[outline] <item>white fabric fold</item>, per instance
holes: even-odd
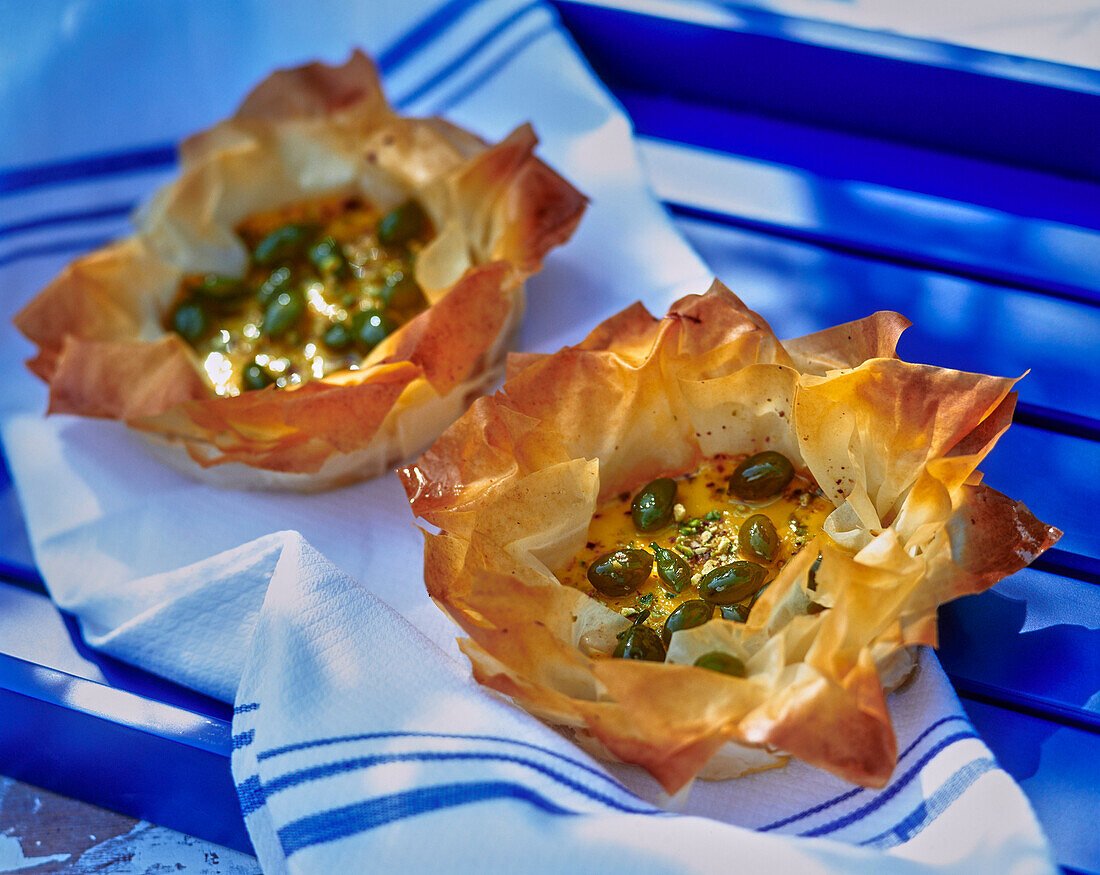
[[[75,4],[64,17],[50,3],[13,61],[31,74],[9,81],[0,119],[24,105],[55,106],[56,129],[39,117],[2,150],[5,168],[107,152],[122,170],[75,175],[7,197],[5,224],[18,230],[0,243],[0,366],[11,387],[0,400],[0,430],[38,565],[58,606],[78,616],[88,643],[108,653],[236,705],[232,766],[252,840],[266,872],[405,871],[625,871],[1049,872],[1049,850],[1026,801],[970,727],[933,656],[924,656],[915,680],[890,698],[902,753],[894,782],[877,795],[800,764],[733,782],[696,785],[671,815],[654,781],[635,767],[600,765],[535,720],[474,685],[453,641],[457,630],[427,598],[421,578],[421,541],[395,475],[318,496],[237,494],[214,491],[158,466],[118,424],[43,416],[45,392],[21,367],[31,348],[10,326],[10,316],[75,254],[121,231],[119,216],[166,175],[155,146],[217,119],[266,71],[318,56],[339,61],[357,44],[379,57],[389,91],[406,113],[441,113],[491,139],[530,119],[541,139],[540,154],[592,198],[577,234],[530,282],[521,348],[546,352],[581,339],[594,324],[639,299],[659,315],[680,295],[706,289],[711,273],[678,235],[646,187],[624,115],[577,54],[548,7],[538,2],[429,0],[358,4],[330,1],[308,6],[247,1],[230,7],[136,5],[123,17],[104,5]],[[67,70],[118,69],[109,48],[139,29],[149,63],[78,106]],[[126,107],[156,105],[160,112],[135,114]]]
[[[846,872],[1046,872],[1049,856],[1025,801],[966,722],[932,657],[923,660],[916,679],[891,702],[896,716],[940,714],[932,723],[899,720],[903,732],[925,726],[906,746],[894,783],[881,793],[809,780],[806,767],[766,773],[741,782],[695,786],[681,814],[672,814],[628,791],[620,778],[654,794],[637,768],[599,764],[542,725],[472,684],[465,672],[404,620],[297,537],[288,534],[252,639],[236,699],[232,765],[247,823],[265,872],[355,871],[367,859],[376,870],[690,872],[737,871]],[[765,827],[753,832],[728,820]]]

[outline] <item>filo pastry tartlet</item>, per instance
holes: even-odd
[[[684,297],[657,321],[639,303],[602,323],[580,344],[549,355],[516,355],[499,393],[478,400],[424,455],[400,472],[414,512],[439,532],[425,531],[425,581],[431,595],[469,637],[459,641],[478,680],[569,733],[596,755],[643,765],[670,793],[697,777],[727,778],[782,764],[791,755],[860,785],[884,787],[896,765],[897,746],[884,696],[911,671],[914,645],[935,645],[937,605],[979,591],[1030,562],[1061,536],[1020,504],[982,484],[977,466],[1009,424],[1015,403],[1012,380],[899,361],[894,345],[908,322],[895,312],[876,315],[781,344],[763,320],[717,281],[706,294]],[[654,483],[677,482],[686,502],[690,490],[710,486],[714,504],[702,517],[679,505],[667,528],[641,531],[600,563],[602,579],[588,574],[610,597],[577,580],[575,564],[598,544],[602,516],[639,526],[637,515]],[[770,512],[760,492],[732,495],[752,460],[789,459],[783,499],[797,501],[792,523],[801,535],[792,545],[755,543],[755,532],[708,537],[707,530],[739,514]],[[663,600],[720,608],[707,620],[648,629]],[[729,587],[756,551],[769,579],[749,596]],[[716,556],[719,568],[687,578],[668,571],[683,544],[683,556]],[[616,589],[642,552],[657,559],[645,585]],[[818,534],[794,525],[800,511],[824,506]]]
[[[547,251],[569,239],[586,205],[583,196],[535,156],[536,136],[526,124],[495,146],[439,118],[402,118],[387,104],[373,63],[358,51],[340,67],[318,63],[273,73],[248,96],[233,117],[181,144],[179,175],[137,214],[135,234],[77,259],[18,314],[16,324],[39,348],[28,366],[49,384],[49,411],[121,420],[145,437],[156,456],[200,480],[228,487],[316,490],[376,475],[423,450],[478,395],[498,383],[524,308],[523,279],[540,269]]]

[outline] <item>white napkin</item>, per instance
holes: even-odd
[[[453,642],[456,631],[423,593],[420,539],[395,476],[318,496],[244,495],[212,491],[157,465],[118,424],[41,416],[45,394],[19,364],[32,350],[7,324],[17,308],[90,241],[123,233],[122,206],[166,177],[166,169],[139,157],[77,167],[64,182],[20,188],[0,198],[1,367],[10,380],[0,401],[0,429],[40,569],[58,606],[76,613],[91,645],[237,705],[233,767],[253,841],[266,872],[375,868],[676,870],[875,871],[933,868],[962,871],[1048,871],[1049,851],[1025,799],[973,733],[933,658],[924,658],[915,682],[890,698],[903,754],[893,784],[876,795],[799,764],[739,781],[696,785],[675,815],[657,812],[658,788],[640,769],[600,766],[534,720],[474,686]],[[390,94],[407,113],[439,112],[493,139],[529,118],[542,138],[540,153],[593,199],[576,237],[530,282],[523,348],[547,351],[580,339],[594,323],[640,298],[657,314],[682,293],[704,290],[711,277],[646,191],[623,116],[577,56],[549,10],[538,3],[407,0],[392,4],[293,4],[245,3],[231,8],[135,4],[131,16],[114,16],[105,5],[53,4],[18,11],[25,39],[1,74],[0,130],[26,106],[52,107],[23,122],[24,137],[0,145],[0,166],[15,167],[95,152],[120,153],[175,137],[219,117],[267,70],[318,55],[340,61],[356,43],[380,57]],[[109,48],[140,29],[141,53],[109,92],[87,90],[88,71],[119,68]],[[107,165],[130,169],[100,175]]]

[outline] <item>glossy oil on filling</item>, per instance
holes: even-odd
[[[435,233],[420,206],[411,200],[385,215],[358,196],[343,196],[298,204],[248,217],[235,230],[252,256],[244,278],[202,274],[188,275],[182,280],[176,302],[166,318],[165,329],[177,331],[195,350],[217,394],[225,396],[272,385],[282,388],[358,367],[376,344],[428,306],[413,276],[416,257]]]
[[[584,549],[557,575],[561,582],[579,589],[630,619],[636,619],[640,612],[650,611],[643,624],[660,631],[667,617],[685,601],[703,598],[699,588],[707,572],[743,559],[762,565],[765,571],[764,586],[773,579],[796,552],[821,533],[824,521],[834,508],[813,483],[796,475],[780,494],[767,500],[745,503],[729,493],[728,484],[731,475],[745,456],[709,458],[696,472],[677,479],[673,519],[667,525],[650,532],[639,532],[632,519],[632,494],[624,494],[599,509],[593,516]],[[658,575],[656,564],[646,581],[631,594],[614,598],[596,590],[586,577],[590,565],[606,554],[623,548],[639,548],[654,553],[651,543],[678,553],[691,568],[691,581],[677,594]],[[740,540],[739,533],[744,522],[758,513],[769,518],[778,537],[770,561],[765,561]],[[736,620],[747,618],[753,596],[724,609],[716,607],[713,616]]]

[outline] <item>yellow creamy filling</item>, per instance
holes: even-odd
[[[270,386],[288,387],[338,371],[357,369],[374,346],[428,306],[426,298],[414,279],[415,258],[435,233],[428,218],[417,202],[411,200],[384,214],[358,196],[341,196],[294,205],[248,217],[235,229],[250,253],[250,264],[243,278],[201,273],[183,278],[176,301],[164,325],[180,334],[199,354],[204,369],[219,396]]]
[[[666,647],[672,630],[665,627],[671,616],[673,629],[699,625],[708,608],[711,616],[744,622],[756,597],[798,550],[821,532],[824,521],[833,508],[814,483],[792,473],[774,494],[740,497],[731,491],[731,482],[740,483],[738,469],[770,454],[751,457],[718,457],[707,460],[698,471],[675,480],[668,520],[648,530],[639,530],[636,508],[648,486],[633,494],[623,494],[593,515],[584,549],[557,576],[563,583],[580,589],[638,624],[662,633]],[[666,479],[656,504],[667,503],[670,486]],[[652,569],[645,575],[646,559],[652,560]]]

